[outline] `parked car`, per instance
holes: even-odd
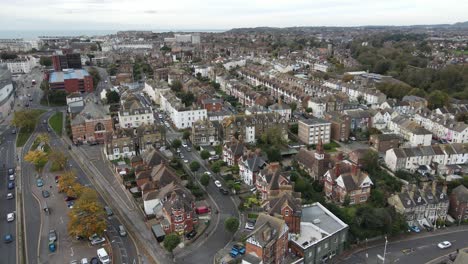
[[[9,181],[7,187],[9,190],[16,188],[15,187],[15,185],[13,181]]]
[[[87,258],[83,258],[82,260],[81,258],[81,264],[89,264],[89,263]]]
[[[189,240],[193,239],[195,237],[197,233],[195,230],[193,230],[191,231],[184,236]]]
[[[107,215],[110,216],[114,215],[113,214],[113,212],[109,206],[105,206],[104,209],[105,210]]]
[[[103,237],[100,237],[93,239],[91,242],[92,245],[97,245],[105,242],[107,240]]]
[[[48,244],[49,250],[51,252],[55,252],[56,250],[56,246],[55,242],[49,242],[49,246]]]
[[[45,199],[46,198],[50,197],[50,195],[49,191],[45,190],[42,191],[42,195]]]
[[[97,250],[97,255],[101,263],[106,264],[110,263],[110,259],[109,256],[104,248],[101,248]]]
[[[236,245],[233,245],[232,249],[236,249],[240,254],[244,255],[246,251],[246,249],[243,245],[239,244],[234,244]]]
[[[90,262],[90,264],[100,264],[100,262],[98,258],[97,257],[93,257]]]
[[[55,182],[58,183],[61,176],[57,175],[56,177],[55,175]]]
[[[15,180],[15,176],[16,175],[13,174],[9,175],[9,179],[10,181],[14,181]]]
[[[424,224],[423,223],[424,228],[428,231],[433,231],[434,228],[428,225]]]
[[[76,200],[76,198],[71,196],[67,196],[63,199],[67,202]]]
[[[99,235],[95,233],[96,234],[94,234],[89,237],[88,236],[89,241],[91,241],[97,238],[99,238]]]
[[[229,193],[229,191],[223,188],[221,188],[219,189],[222,194],[224,195],[228,195]]]
[[[233,258],[237,258],[235,257],[239,256],[240,253],[235,249],[231,249],[230,254],[230,256]]]
[[[13,242],[13,235],[11,234],[6,234],[4,237],[4,241],[5,243],[9,243]]]
[[[36,180],[36,183],[37,187],[41,187],[45,184],[44,183],[43,179],[40,178]]]
[[[417,226],[411,226],[410,229],[412,231],[418,233],[421,231],[419,227]]]
[[[445,249],[451,247],[452,244],[448,241],[445,241],[438,243],[438,247],[441,249]]]
[[[209,161],[218,160],[219,158],[219,156],[217,155],[212,155],[214,156],[210,156],[208,159]]]
[[[122,237],[126,236],[127,234],[125,229],[123,225],[119,225],[119,235]]]
[[[71,207],[72,209],[74,205],[74,201],[68,201],[67,203],[67,207],[71,209]]]
[[[200,206],[196,208],[195,207],[195,212],[198,214],[206,214],[210,212],[210,209],[208,207],[204,206]]]
[[[222,183],[221,185],[220,181],[217,180],[213,183],[219,188],[223,187],[222,186]]]
[[[182,143],[182,145],[185,149],[186,148],[188,147],[187,143],[183,142],[185,143]]]
[[[187,163],[190,162],[186,159],[184,159],[184,163]]]
[[[191,148],[189,147],[188,147],[185,149],[189,152],[191,152]]]
[[[10,168],[9,167],[8,172],[9,175],[14,174],[15,171],[14,168]]]
[[[246,222],[245,227],[245,229],[250,230],[254,230],[255,226],[255,221],[253,220],[249,220],[249,218]]]
[[[7,222],[11,222],[15,220],[15,213],[8,213],[7,216]]]
[[[48,234],[49,242],[55,242],[57,239],[57,235],[56,231],[52,229],[52,230],[49,231],[49,236]]]
[[[10,132],[13,134],[16,134],[16,129],[14,129]]]
[[[8,199],[6,200],[13,199],[14,197],[13,193],[8,193],[6,197]]]

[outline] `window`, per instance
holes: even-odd
[[[317,246],[317,253],[320,253],[321,249],[320,245],[318,248]]]
[[[361,196],[360,199],[361,202],[363,202],[367,200],[367,196]]]
[[[324,245],[325,249],[329,248],[328,247],[328,243],[327,241]]]
[[[285,216],[289,216],[289,210],[285,210]]]

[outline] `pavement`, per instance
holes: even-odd
[[[446,255],[459,248],[464,248],[468,246],[468,226],[461,226],[441,229],[431,232],[423,232],[420,234],[413,234],[404,238],[393,240],[388,242],[385,257],[385,263],[425,263],[441,256]],[[336,263],[364,264],[383,263],[379,256],[384,257],[385,241],[371,242],[367,247],[362,248],[349,255],[344,254]],[[436,245],[443,241],[450,241],[453,247],[446,249],[439,249]]]

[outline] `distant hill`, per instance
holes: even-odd
[[[468,21],[464,21],[466,22],[459,22],[452,25],[452,27],[468,27]]]

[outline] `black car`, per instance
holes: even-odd
[[[197,232],[194,230],[192,230],[192,231],[188,233],[185,235],[188,240],[190,240],[194,238],[196,236]]]
[[[223,188],[220,188],[219,190],[222,194],[227,195],[229,194],[229,191]]]

